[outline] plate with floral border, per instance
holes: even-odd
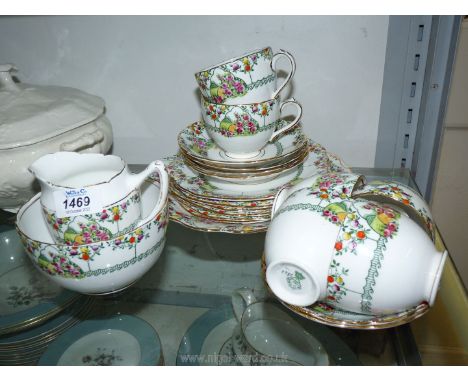
[[[37,325],[59,313],[79,297],[79,294],[63,289],[50,281],[36,270],[28,258],[18,235],[14,227],[1,225],[0,230],[0,274],[0,335],[17,332]]]
[[[335,172],[350,172],[349,168],[344,165],[342,161],[335,156],[329,154],[321,144],[311,142],[309,149],[309,155],[303,164],[299,165],[295,171],[289,172],[270,181],[259,184],[237,184],[210,179],[194,171],[186,165],[181,155],[177,155],[164,159],[169,175],[178,188],[197,196],[202,196],[206,198],[210,198],[230,200],[256,200],[273,199],[279,189],[286,185],[292,185],[306,178],[318,173]]]
[[[323,302],[319,302],[307,307],[301,307],[290,304],[278,299],[283,305],[292,311],[301,316],[315,322],[331,326],[348,329],[358,329],[367,330],[384,329],[398,326],[412,321],[424,315],[429,309],[427,302],[421,302],[421,304],[403,312],[396,313],[378,316],[360,314],[341,310],[333,307]],[[268,288],[265,276],[266,272],[265,256],[263,254],[262,259],[262,271],[264,282]]]
[[[82,366],[154,366],[163,364],[163,358],[161,344],[158,334],[151,325],[139,317],[128,315],[115,315],[117,316],[89,319],[84,321],[65,332],[53,342],[39,360],[38,365]]]
[[[237,166],[254,166],[256,167],[281,161],[290,156],[292,156],[307,144],[307,140],[300,127],[290,130],[271,143],[269,143],[261,150],[259,155],[248,160],[227,157],[223,150],[220,149],[209,136],[201,120],[190,125],[179,133],[178,140],[180,149],[188,156],[216,167]],[[280,121],[280,125],[286,124],[286,121]]]
[[[178,202],[178,201],[171,197],[169,203],[169,219],[191,229],[206,232],[220,232],[234,234],[249,234],[261,232],[265,232],[267,229],[269,224],[269,220],[265,222],[253,223],[232,223],[220,222],[200,217],[195,216],[182,207]]]

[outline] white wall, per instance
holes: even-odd
[[[246,16],[166,17],[162,16],[146,17],[0,17],[0,63],[13,62],[20,70],[17,76],[23,82],[72,86],[103,97],[107,105],[107,113],[114,127],[114,153],[123,156],[129,163],[142,163],[174,153],[177,149],[176,137],[179,131],[201,117],[193,73],[202,68],[253,49],[269,45],[276,51],[281,47],[289,51],[296,57],[297,69],[291,93],[304,107],[303,126],[310,136],[341,157],[352,166],[373,166],[377,135],[388,24],[388,16],[343,17],[291,16],[256,17]]]

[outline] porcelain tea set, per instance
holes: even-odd
[[[207,68],[194,74],[200,88],[202,118],[181,131],[178,137],[179,153],[162,161],[154,161],[140,174],[132,174],[123,160],[117,156],[94,153],[76,153],[82,146],[62,146],[53,153],[43,152],[26,166],[42,189],[19,209],[16,222],[17,230],[28,255],[37,269],[63,288],[91,295],[114,293],[133,284],[157,261],[163,249],[168,219],[199,231],[243,234],[266,231],[263,273],[268,286],[276,297],[291,310],[308,318],[329,325],[369,329],[398,325],[421,315],[434,303],[447,253],[438,243],[437,232],[428,206],[419,194],[407,186],[394,182],[367,182],[363,176],[352,173],[339,158],[305,136],[299,124],[303,108],[293,99],[280,102],[279,95],[294,75],[296,66],[291,54],[282,50],[274,55],[271,48],[263,48]],[[244,323],[256,316],[281,316],[269,306],[250,304],[249,313],[238,314],[238,342],[231,345],[262,354],[260,343],[254,346],[246,339]],[[10,67],[0,66],[1,84],[7,92],[22,92],[9,78]],[[276,65],[280,58],[287,58],[291,68],[285,80],[277,87]],[[290,105],[297,111],[291,123],[284,120],[281,114]],[[82,126],[94,120],[88,115],[72,126]],[[93,146],[97,131],[88,134],[88,144]],[[64,90],[48,90],[55,100]],[[240,293],[244,304],[253,297]]]
[[[282,49],[275,54],[269,46],[228,60],[195,73],[201,94],[201,120],[190,125],[179,134],[178,140],[180,153],[173,157],[167,158],[165,162],[171,179],[171,219],[191,228],[206,231],[226,232],[239,234],[266,231],[270,220],[270,213],[274,197],[277,191],[286,184],[292,184],[315,174],[331,171],[348,171],[344,164],[318,144],[309,140],[304,134],[299,124],[302,114],[302,107],[293,99],[280,101],[279,95],[294,75],[296,66],[293,56]],[[284,58],[291,66],[284,81],[277,85],[277,62]],[[283,118],[283,112],[290,107],[295,110],[295,117],[289,122]]]

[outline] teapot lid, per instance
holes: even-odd
[[[104,112],[104,102],[100,97],[94,96],[74,88],[53,86],[40,86],[16,83],[12,80],[11,71],[17,70],[12,64],[0,65],[0,149],[10,149],[34,144],[66,132],[93,121]]]

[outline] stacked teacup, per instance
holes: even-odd
[[[266,144],[272,141],[279,135],[294,127],[300,119],[302,114],[302,107],[293,99],[281,102],[278,95],[285,87],[295,73],[295,62],[291,54],[285,51],[281,51],[273,55],[272,50],[268,47],[222,63],[201,71],[195,74],[202,95],[201,104],[203,120],[210,136],[220,148],[224,150],[227,156],[234,159],[247,159],[255,158]],[[283,83],[277,88],[276,67],[278,60],[283,57],[290,61],[291,70]],[[289,104],[295,106],[297,111],[296,116],[293,121],[279,128],[280,117],[284,107]]]
[[[183,166],[175,162],[167,167],[172,178],[172,195],[185,209],[195,216],[206,217],[219,222],[245,224],[254,223],[260,231],[267,227],[257,224],[269,221],[273,196],[271,189],[291,180],[299,166],[307,159],[309,152],[308,142],[298,124],[302,114],[302,107],[293,99],[280,101],[279,94],[294,76],[296,65],[291,54],[283,50],[275,54],[268,47],[253,51],[197,72],[195,76],[201,92],[201,102],[202,120],[191,125],[179,135],[180,156],[184,162]],[[285,79],[278,86],[277,75],[277,64],[280,59],[288,60],[290,68]],[[291,106],[295,109],[295,116],[292,121],[285,121],[283,111]],[[269,187],[272,179],[277,182]],[[220,192],[210,193],[213,188]]]

